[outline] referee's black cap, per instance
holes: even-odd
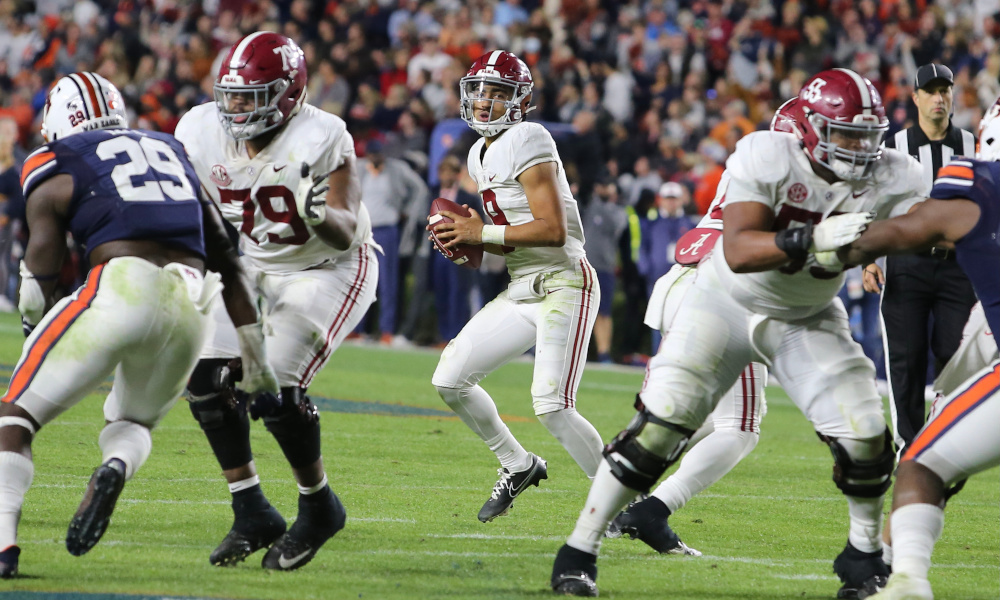
[[[946,66],[938,64],[927,64],[920,67],[917,71],[915,82],[915,89],[922,89],[933,82],[941,80],[945,81],[949,85],[954,85],[954,79],[952,71]]]

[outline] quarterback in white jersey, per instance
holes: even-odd
[[[513,54],[496,50],[477,59],[461,82],[462,116],[483,138],[471,148],[468,163],[470,174],[477,183],[490,224],[485,224],[475,211],[470,218],[445,211],[441,213],[455,222],[433,226],[438,238],[449,248],[460,243],[485,245],[485,250],[505,256],[512,280],[509,288],[478,312],[444,350],[432,381],[442,398],[490,448],[500,461],[499,480],[477,516],[483,523],[507,513],[515,498],[529,486],[547,478],[546,461],[522,448],[498,415],[495,404],[479,383],[490,372],[535,346],[535,365],[531,393],[536,416],[561,443],[590,478],[596,473],[603,443],[596,429],[575,409],[576,393],[581,378],[600,299],[595,271],[586,260],[581,220],[552,137],[542,126],[522,121],[530,100],[532,80],[526,65]]]
[[[767,368],[762,362],[750,362],[731,389],[723,394],[711,415],[692,436],[686,453],[675,472],[661,483],[646,499],[632,504],[616,517],[608,531],[608,538],[624,535],[641,540],[660,553],[701,556],[700,552],[685,545],[669,525],[668,518],[699,493],[723,477],[754,449],[759,440],[761,419],[766,412],[764,389],[767,384]],[[655,283],[645,317],[645,323],[652,329],[668,332],[678,310],[695,278],[695,271],[700,261],[709,254],[723,231],[722,206],[729,180],[728,172],[724,172],[714,198],[707,211],[696,227],[680,238],[675,249],[675,265]],[[770,130],[793,134],[796,120],[800,115],[797,96],[783,103],[772,118]],[[659,371],[650,371],[645,381],[655,378]]]
[[[833,565],[842,582],[838,598],[863,597],[885,583],[889,571],[881,559],[882,504],[894,465],[894,455],[874,380],[874,367],[851,336],[846,313],[836,294],[844,278],[834,250],[858,238],[871,219],[901,214],[928,195],[917,161],[902,153],[878,148],[888,122],[878,93],[868,80],[844,68],[817,73],[800,91],[799,138],[776,132],[755,132],[742,139],[727,163],[729,179],[722,199],[724,228],[721,241],[700,268],[664,339],[662,350],[650,361],[648,381],[640,396],[638,416],[605,448],[605,457],[574,531],[556,558],[551,585],[558,591],[583,595],[596,593],[596,559],[605,527],[636,491],[646,491],[683,450],[685,444],[752,359],[766,364],[830,449],[835,460],[834,481],[848,499],[850,527],[847,545]]]
[[[258,399],[247,408],[231,386],[239,370],[229,361],[234,356],[235,332],[217,317],[215,335],[205,348],[189,384],[190,408],[205,432],[229,484],[235,517],[231,531],[210,557],[212,565],[230,565],[245,559],[252,552],[270,546],[261,565],[267,569],[290,570],[306,565],[323,543],[345,525],[345,512],[337,496],[329,488],[321,459],[319,413],[305,394],[307,386],[374,301],[377,270],[369,216],[361,201],[352,140],[342,119],[304,103],[307,74],[303,53],[288,37],[260,31],[247,36],[234,45],[223,62],[215,86],[216,101],[196,107],[182,117],[175,134],[183,142],[210,196],[239,234],[243,264],[264,306],[266,342],[282,392],[268,404]],[[247,410],[254,419],[261,417],[291,466],[300,490],[298,519],[288,531],[281,515],[271,506],[261,490],[250,446]]]

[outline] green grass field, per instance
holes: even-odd
[[[28,592],[76,592],[85,594],[258,599],[439,598],[546,598],[553,555],[572,528],[588,488],[587,479],[554,438],[533,418],[529,393],[530,363],[512,363],[484,381],[522,445],[549,460],[549,480],[522,495],[509,515],[484,525],[475,516],[496,479],[496,460],[477,437],[448,412],[429,382],[438,355],[345,345],[316,380],[310,393],[337,400],[321,401],[324,455],[331,483],[348,508],[348,525],[302,570],[283,574],[260,569],[261,552],[235,568],[212,568],[207,557],[232,523],[229,496],[207,442],[182,401],[154,433],[153,456],[124,490],[110,527],[100,544],[83,558],[72,557],[64,548],[65,529],[100,458],[98,443],[103,395],[92,395],[40,432],[34,443],[36,475],[25,503],[20,531],[21,576],[0,583],[0,598],[49,599],[63,596]],[[703,558],[661,557],[638,541],[606,540],[599,563],[601,597],[695,599],[834,598],[839,585],[830,565],[847,540],[846,503],[831,481],[831,456],[780,388],[768,388],[768,408],[759,447],[729,475],[670,519],[686,543],[706,553]],[[998,558],[998,471],[993,470],[973,478],[947,509],[944,535],[936,550],[931,578],[939,599],[1000,597]],[[641,370],[587,368],[577,404],[606,440],[623,428],[632,414],[631,402],[642,380]],[[288,519],[295,516],[297,491],[279,449],[260,423],[253,424],[254,445],[265,492]],[[11,314],[0,316],[0,364],[14,365],[21,349],[20,327]]]

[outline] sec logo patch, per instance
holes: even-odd
[[[787,196],[789,201],[793,203],[801,203],[808,197],[809,193],[808,189],[803,183],[795,183],[788,189]]]
[[[220,164],[217,164],[212,167],[210,178],[218,187],[225,187],[231,184],[232,181],[224,166]]]

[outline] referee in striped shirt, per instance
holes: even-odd
[[[963,329],[976,299],[972,286],[955,260],[953,249],[933,248],[920,254],[888,256],[886,260],[881,302],[881,309],[891,412],[896,444],[899,449],[910,443],[925,422],[925,388],[928,370],[928,348],[934,354],[936,375],[958,349]],[[886,146],[908,153],[921,163],[929,190],[939,169],[948,163],[953,156],[975,157],[975,134],[951,125],[953,98],[953,73],[947,66],[928,64],[918,68],[912,97],[918,110],[918,125],[902,130],[886,141]],[[866,291],[877,291],[882,274],[876,264],[865,266],[864,283]]]

